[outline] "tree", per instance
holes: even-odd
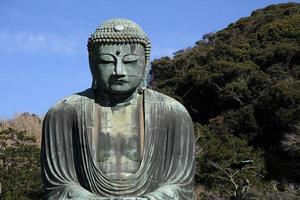
[[[26,132],[15,131],[14,129],[8,128],[0,132],[0,151],[1,159],[0,172],[0,181],[2,185],[2,190],[1,199],[40,199],[42,194],[42,186],[40,170],[40,166],[39,157],[40,151],[38,147],[34,144],[35,138],[26,134]]]
[[[204,136],[197,141],[200,151],[206,155],[205,158],[196,160],[200,170],[196,176],[199,183],[212,191],[221,191],[209,174],[215,174],[216,168],[207,165],[208,158],[225,170],[231,161],[238,162],[242,160],[233,160],[240,154],[255,156],[254,164],[263,165],[260,169],[265,169],[266,173],[259,171],[253,171],[254,176],[250,183],[257,189],[257,193],[269,193],[260,187],[259,180],[267,187],[273,181],[285,184],[287,189],[289,184],[300,185],[299,151],[299,144],[300,88],[299,84],[300,74],[300,3],[286,3],[284,4],[273,5],[252,12],[251,16],[242,18],[236,22],[231,24],[225,29],[205,35],[202,40],[196,42],[196,46],[176,52],[173,58],[164,58],[155,60],[152,64],[152,80],[150,86],[179,100],[188,110],[191,115],[196,127],[200,125]],[[240,151],[227,150],[236,146],[240,146]],[[259,159],[254,155],[262,155],[265,162]]]
[[[230,134],[217,134],[210,128],[206,126],[201,126],[200,124],[196,124],[197,142],[198,140],[197,162],[196,181],[202,183],[207,189],[216,190],[220,196],[235,197],[242,196],[242,190],[248,188],[250,183],[254,185],[259,185],[264,176],[263,155],[262,151],[255,150],[254,148],[247,145],[247,141],[234,136]],[[246,190],[243,195],[246,195]]]

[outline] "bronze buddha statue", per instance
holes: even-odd
[[[134,22],[124,19],[114,19],[104,22],[88,40],[89,62],[93,78],[92,87],[82,92],[74,94],[60,101],[49,110],[44,120],[41,159],[43,180],[46,192],[45,199],[161,199],[193,199],[195,147],[192,121],[186,109],[177,101],[167,96],[144,87],[144,81],[149,63],[150,49],[150,42],[143,30]]]

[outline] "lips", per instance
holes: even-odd
[[[128,81],[126,80],[120,79],[118,79],[114,81],[114,84],[116,84],[120,85],[128,83]]]
[[[124,77],[111,76],[108,81],[109,85],[121,85],[129,83],[129,81]]]

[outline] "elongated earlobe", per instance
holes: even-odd
[[[98,87],[97,80],[93,79],[92,86],[92,87],[94,90],[98,89]]]
[[[150,67],[150,63],[148,59],[146,62],[146,64],[143,76],[143,80],[141,82],[140,87],[144,89],[145,88],[147,88],[148,82],[148,78]]]

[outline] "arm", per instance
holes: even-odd
[[[75,127],[76,125],[75,120],[76,113],[70,106],[65,103],[60,103],[50,109],[45,117],[43,125],[42,145],[41,152],[42,175],[45,191],[44,199],[54,200],[63,199],[94,199],[96,196],[79,185],[74,164],[73,144],[73,136]]]
[[[159,180],[161,183],[159,187],[152,192],[145,195],[144,196],[151,200],[172,200],[170,199],[189,200],[194,199],[194,177],[195,147],[193,125],[192,121],[188,113],[184,107],[176,101],[171,104],[171,111],[168,118],[164,121],[169,122],[168,127],[168,141],[167,156],[171,159],[167,159],[166,164],[167,173],[164,173],[162,180]]]

